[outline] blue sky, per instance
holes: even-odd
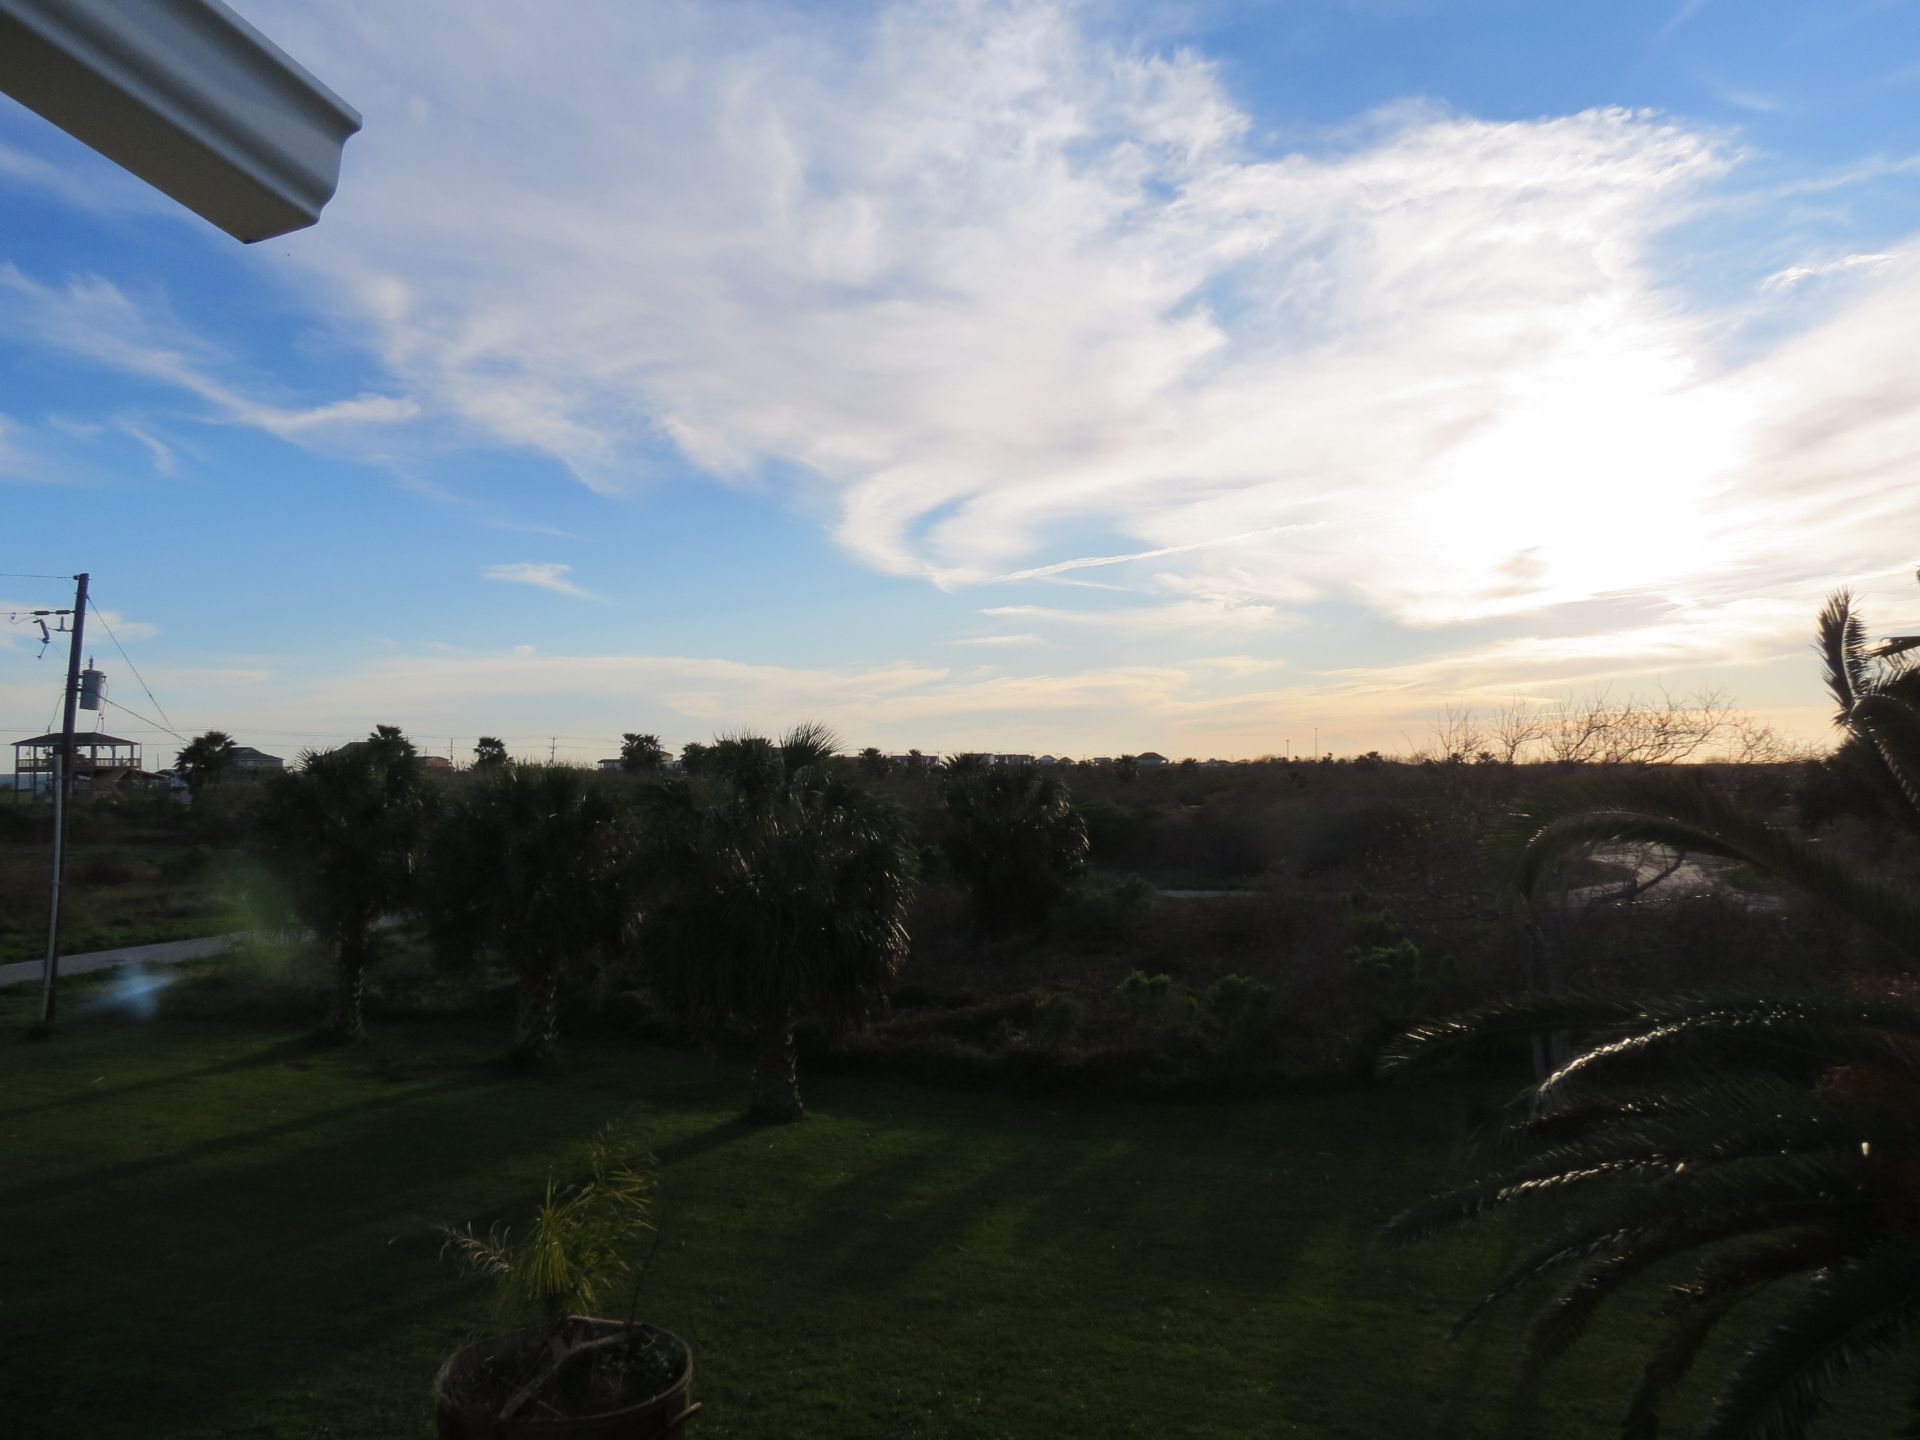
[[[569,3],[538,16],[509,3],[237,7],[366,115],[318,228],[241,248],[8,101],[0,110],[0,572],[92,572],[103,608],[177,731],[219,727],[281,754],[399,722],[439,750],[498,733],[518,752],[595,759],[632,728],[685,740],[820,717],[858,746],[1226,755],[1405,747],[1441,707],[1714,686],[1796,736],[1825,726],[1805,641],[1821,593],[1852,582],[1888,624],[1910,624],[1920,449],[1920,4],[1208,3],[1176,5],[713,6]],[[18,628],[0,633],[0,729],[40,731],[58,694],[56,661]],[[114,700],[153,709],[102,636]],[[5,607],[58,600],[50,583],[0,578]],[[171,748],[164,732],[110,710],[109,728]]]

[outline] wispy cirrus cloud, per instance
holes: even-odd
[[[1157,747],[1167,753],[1257,753],[1274,748],[1266,730],[1287,695],[1269,687],[1245,688],[1273,667],[1252,657],[1214,657],[1191,666],[1132,664],[1042,673],[990,667],[950,668],[906,662],[815,666],[752,664],[714,657],[636,654],[547,654],[525,647],[483,653],[429,647],[341,672],[264,685],[237,671],[223,687],[219,715],[237,731],[265,736],[287,730],[349,738],[363,733],[375,713],[419,736],[472,735],[475,714],[486,714],[490,733],[540,737],[544,755],[551,695],[569,696],[571,734],[560,738],[559,753],[587,761],[615,751],[622,731],[643,725],[675,744],[742,727],[773,733],[803,715],[828,723],[849,746],[917,747],[931,753],[972,747],[983,736],[1008,749],[1098,754]],[[199,716],[175,714],[182,728],[199,726]]]
[[[1707,7],[1709,0],[1682,0],[1656,34],[1656,39],[1663,40],[1691,22]]]
[[[572,571],[571,565],[556,563],[517,562],[493,565],[484,571],[484,579],[532,586],[573,598],[598,601],[602,598],[566,578]]]
[[[263,21],[367,111],[352,178],[294,261],[335,334],[365,336],[377,382],[346,401],[269,393],[149,306],[104,283],[0,273],[0,320],[200,398],[214,416],[310,442],[344,429],[456,423],[484,445],[552,457],[595,491],[626,493],[664,463],[801,493],[857,563],[954,587],[989,581],[1145,591],[995,613],[1022,633],[1104,640],[1137,632],[1196,649],[1284,633],[1293,616],[1360,613],[1426,660],[1476,655],[1464,684],[1526,679],[1569,634],[1587,648],[1564,665],[1696,664],[1715,630],[1688,620],[1750,599],[1793,609],[1818,576],[1876,571],[1920,524],[1909,461],[1920,448],[1920,384],[1907,360],[1920,311],[1920,268],[1897,236],[1835,242],[1857,284],[1805,285],[1827,262],[1733,278],[1734,299],[1682,289],[1670,253],[1681,228],[1724,201],[1744,159],[1737,136],[1640,110],[1600,109],[1506,122],[1410,103],[1274,142],[1207,56],[1103,33],[1096,9],[1033,3],[890,4],[826,20],[804,6],[760,6],[751,25],[709,9],[579,0],[532,25],[505,0],[328,9],[260,0]],[[1777,182],[1748,211],[1899,174],[1917,162],[1897,156]],[[1604,647],[1566,618],[1598,603],[1652,613]],[[1460,632],[1497,622],[1515,631],[1493,646],[1466,646]],[[1690,0],[1667,14],[1668,35],[1703,9]]]
[[[1403,105],[1282,153],[1265,147],[1206,56],[1110,44],[1069,7],[892,5],[851,26],[824,26],[775,6],[760,27],[727,26],[699,11],[578,5],[533,36],[501,20],[443,26],[431,4],[380,20],[445,42],[366,44],[358,26],[279,7],[273,16],[379,119],[309,255],[341,314],[366,329],[403,387],[500,442],[547,452],[596,489],[621,491],[666,447],[721,478],[799,474],[834,507],[834,535],[862,563],[942,583],[1056,581],[1159,557],[1129,588],[1261,605],[1351,601],[1399,625],[1432,628],[1535,613],[1609,594],[1776,584],[1787,577],[1775,535],[1783,492],[1824,481],[1781,436],[1790,415],[1806,433],[1898,398],[1803,367],[1807,349],[1794,337],[1737,366],[1720,353],[1729,321],[1666,287],[1660,251],[1675,227],[1702,213],[1741,159],[1734,141],[1641,111],[1601,110],[1510,123]],[[497,114],[500,79],[539,95],[564,159],[540,132],[433,124],[437,114]],[[1865,298],[1831,316],[1863,351],[1881,344]],[[1134,544],[1041,560],[1094,533]],[[1889,533],[1856,523],[1839,564]],[[1920,284],[1896,264],[1872,278],[1889,294]],[[1919,510],[1886,475],[1874,503]],[[408,203],[426,171],[437,176],[434,205]],[[606,43],[645,23],[645,48]],[[461,266],[438,265],[458,236]]]
[[[1270,631],[1291,628],[1300,623],[1299,617],[1284,613],[1273,606],[1242,601],[1193,599],[1154,604],[1133,604],[1092,609],[1074,609],[1024,604],[985,607],[980,613],[989,617],[1144,635],[1174,632],[1219,633],[1229,631]]]
[[[1262,529],[1198,541],[1121,554],[1081,557],[988,577],[990,583],[1011,582],[1056,577],[1076,570],[1123,565],[1267,538],[1285,531],[1305,527],[1271,526]]]
[[[1759,284],[1763,290],[1787,290],[1807,280],[1849,272],[1881,270],[1901,259],[1901,251],[1852,254],[1821,263],[1791,266],[1767,275]]]
[[[217,373],[232,362],[160,308],[142,308],[118,286],[99,276],[75,276],[60,286],[33,279],[10,261],[0,264],[0,330],[84,358],[121,373],[175,388],[210,405],[209,420],[256,427],[287,439],[359,425],[388,425],[417,418],[420,406],[406,397],[371,393],[304,406],[274,403],[249,394]]]

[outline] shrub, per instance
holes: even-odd
[[[1151,883],[1138,876],[1129,875],[1110,880],[1085,882],[1075,887],[1054,915],[1050,929],[1062,942],[1079,947],[1106,946],[1122,942],[1138,929],[1142,915],[1152,903],[1155,892]]]
[[[1271,1032],[1276,1008],[1276,993],[1272,987],[1239,974],[1230,974],[1217,979],[1201,996],[1200,1008],[1211,1031],[1229,1050],[1242,1051],[1253,1048],[1265,1040]]]
[[[1191,1025],[1196,1009],[1194,998],[1164,973],[1150,975],[1135,969],[1115,989],[1114,996],[1121,1013],[1137,1027],[1149,1029],[1180,1029]]]
[[[1034,1005],[1031,1023],[1031,1033],[1035,1042],[1053,1048],[1063,1047],[1073,1040],[1081,1028],[1084,1018],[1084,1008],[1079,1001],[1069,995],[1054,993],[1041,997]]]

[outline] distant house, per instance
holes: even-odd
[[[1140,753],[1133,757],[1137,765],[1144,767],[1164,766],[1169,763],[1167,757],[1157,752],[1148,751]]]
[[[991,754],[986,757],[989,763],[1002,766],[1017,765],[1032,765],[1035,761],[1035,757],[1030,754]]]
[[[619,771],[624,763],[620,757],[599,759],[596,763],[599,771]]]
[[[263,752],[251,746],[235,746],[228,754],[228,763],[231,769],[237,772],[255,773],[284,770],[284,758]]]
[[[451,758],[438,755],[426,755],[421,758],[423,769],[430,771],[451,771],[455,768]]]

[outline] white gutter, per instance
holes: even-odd
[[[219,0],[0,0],[0,89],[242,242],[262,240],[312,225],[336,189],[344,142],[362,127],[359,114]]]

